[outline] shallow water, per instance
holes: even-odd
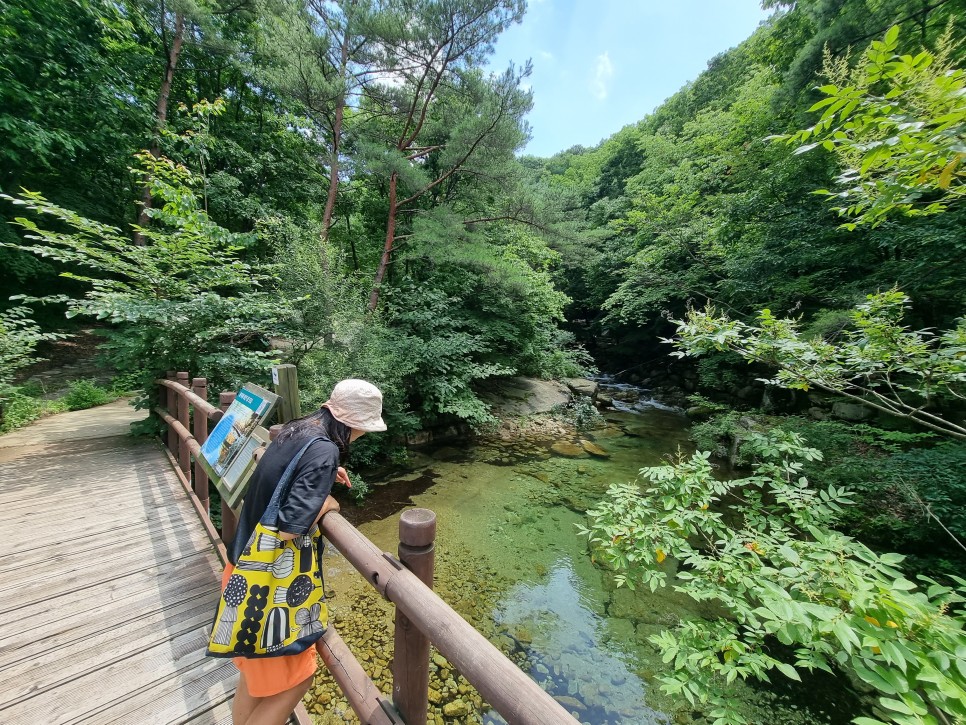
[[[399,512],[414,505],[435,510],[438,520],[436,591],[580,719],[590,725],[705,722],[701,713],[660,693],[656,679],[666,668],[648,637],[682,620],[709,614],[688,598],[666,589],[654,594],[615,588],[610,574],[591,563],[585,538],[576,535],[575,524],[586,522],[585,511],[596,504],[611,483],[636,479],[640,467],[661,464],[670,454],[691,452],[685,417],[677,410],[646,404],[647,396],[628,388],[608,391],[625,397],[618,410],[607,411],[604,424],[567,441],[579,447],[581,438],[602,448],[608,457],[558,455],[551,448],[555,440],[449,446],[413,456],[414,470],[387,480],[361,508],[346,507],[343,513],[383,550],[395,551]],[[355,650],[371,645],[371,660],[383,676],[375,680],[385,692],[390,674],[380,666],[391,659],[391,645],[382,633],[391,632],[391,608],[383,606],[336,551],[329,559],[327,584],[337,593],[330,603],[340,632]],[[813,681],[811,691],[776,691],[737,685],[728,694],[740,700],[754,723],[847,723],[854,705],[833,683]],[[441,694],[439,706],[458,698],[469,711],[454,718],[444,718],[438,706],[436,722],[504,722],[497,714],[487,709],[442,662],[433,665],[433,688]]]

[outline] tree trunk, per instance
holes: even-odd
[[[323,244],[328,241],[337,194],[339,182],[338,178],[340,145],[346,99],[344,87],[338,98],[332,132],[332,154],[330,164],[330,180],[328,194],[324,212],[322,238]],[[349,30],[346,26],[341,46],[340,65],[340,80],[345,83],[348,67],[349,45]]]
[[[378,304],[380,289],[390,258],[393,246],[397,209],[396,202],[397,172],[393,171],[390,177],[388,218],[386,239],[383,253],[374,280],[368,307],[369,311],[374,311]]]
[[[156,106],[156,126],[150,150],[155,159],[160,156],[159,135],[166,122],[169,100],[175,69],[178,63],[184,40],[184,15],[180,12],[175,13],[175,32],[171,46],[168,50],[165,72]],[[138,219],[138,225],[145,226],[148,221],[147,210],[151,208],[152,202],[149,179],[145,177],[142,195],[142,207]],[[143,245],[143,237],[138,231],[134,233],[134,244]]]
[[[345,97],[341,96],[335,111],[335,121],[333,127],[332,154],[330,162],[330,176],[328,193],[324,212],[322,238],[324,243],[328,241],[339,184],[339,168],[340,138],[344,114]]]

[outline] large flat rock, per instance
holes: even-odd
[[[487,381],[486,390],[480,394],[484,400],[492,405],[494,414],[501,416],[521,416],[547,412],[558,406],[567,404],[571,398],[571,393],[567,386],[557,381],[548,381],[525,377],[509,377]]]

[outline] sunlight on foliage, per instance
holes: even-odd
[[[688,621],[652,637],[670,668],[661,678],[663,691],[695,703],[710,703],[716,725],[746,722],[732,704],[718,695],[723,685],[738,679],[767,680],[774,671],[797,681],[801,670],[844,668],[880,694],[875,718],[857,718],[856,723],[871,725],[883,722],[937,725],[966,718],[966,636],[962,606],[966,599],[966,580],[954,576],[957,588],[944,586],[923,577],[923,588],[903,576],[900,554],[878,554],[830,526],[851,501],[844,487],[814,488],[803,474],[804,462],[821,460],[820,452],[807,446],[799,435],[775,430],[749,436],[747,443],[757,460],[750,477],[718,481],[706,452],[640,471],[644,482],[612,485],[605,500],[589,513],[589,525],[581,528],[596,556],[614,568],[618,585],[643,585],[655,591],[667,585],[697,600],[717,603],[728,616]],[[774,652],[773,638],[789,649],[790,661]]]
[[[898,54],[899,26],[892,26],[881,40],[873,41],[855,68],[849,68],[847,59],[835,59],[826,51],[824,72],[831,82],[818,88],[826,96],[808,110],[823,112],[816,125],[789,135],[771,137],[800,145],[796,154],[821,146],[835,155],[845,169],[837,179],[842,190],[816,192],[832,198],[840,215],[850,219],[844,226],[851,230],[864,223],[876,227],[892,215],[929,215],[940,213],[966,194],[966,74],[951,65],[953,27],[951,23],[936,52],[920,51],[916,56]]]
[[[966,426],[933,413],[930,406],[943,399],[966,400],[966,318],[961,319],[956,328],[939,333],[929,330],[911,330],[901,324],[910,299],[897,289],[870,295],[851,312],[851,328],[842,332],[839,338],[829,341],[819,337],[805,339],[799,331],[800,320],[775,317],[767,308],[759,313],[756,326],[730,319],[712,307],[701,310],[690,310],[684,320],[676,320],[679,338],[667,341],[679,347],[672,355],[679,357],[698,356],[711,351],[733,351],[749,362],[760,362],[778,367],[777,376],[764,382],[783,387],[804,390],[814,387],[839,394],[888,414],[909,418],[926,427],[958,439],[966,440]]]

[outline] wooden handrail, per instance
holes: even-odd
[[[323,637],[316,645],[317,651],[339,688],[345,693],[350,705],[361,721],[367,725],[396,725],[401,722],[391,702],[385,698],[330,622]]]
[[[168,426],[175,431],[180,440],[185,441],[192,455],[200,456],[201,446],[189,430],[179,421],[160,406],[156,406],[154,410]]]
[[[380,594],[396,605],[396,624],[393,702],[383,696],[332,626],[316,648],[360,720],[371,725],[393,725],[403,722],[420,725],[427,722],[429,641],[433,644],[503,717],[516,725],[580,725],[569,712],[432,591],[435,513],[418,509],[405,511],[400,522],[399,559],[381,550],[337,513],[330,512],[321,521],[323,533]],[[211,535],[215,533],[206,504],[207,478],[199,479],[201,444],[196,436],[207,438],[207,421],[218,421],[235,396],[231,393],[220,393],[221,410],[174,379],[189,380],[187,373],[168,372],[168,379],[157,379],[162,394],[153,410],[168,427],[167,448],[179,477]],[[234,512],[223,503],[222,541],[230,541],[235,522]],[[299,723],[308,723],[308,714],[301,705],[294,714]],[[189,456],[196,460],[194,488]],[[205,390],[203,378],[193,381],[197,390]],[[188,402],[194,407],[194,421],[189,420]]]
[[[211,422],[215,422],[219,421],[225,413],[217,407],[197,395],[189,388],[176,382],[178,381],[160,378],[155,380],[155,383],[173,390],[179,395],[185,398],[197,409],[201,410]]]
[[[579,724],[565,708],[554,699],[394,557],[379,550],[375,545],[337,513],[331,511],[322,519],[322,531],[329,540],[371,584],[415,625],[503,717],[515,725],[538,725]]]

